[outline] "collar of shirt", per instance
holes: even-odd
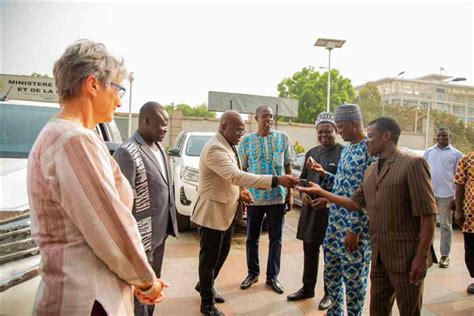
[[[434,149],[441,150],[447,150],[452,149],[452,147],[450,143],[448,146],[444,147],[439,147],[439,146],[437,143],[434,147]]]

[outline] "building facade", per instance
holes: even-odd
[[[458,83],[466,78],[453,78],[449,76],[441,74],[432,74],[413,79],[395,78],[384,78],[371,82],[376,85],[382,98],[382,103],[389,104],[416,107],[425,110],[428,106],[432,109],[448,112],[464,121],[465,126],[474,124],[474,86],[463,85]],[[358,91],[365,86],[363,85],[354,88]]]

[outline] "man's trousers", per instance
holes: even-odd
[[[303,288],[306,293],[310,293],[314,292],[317,281],[318,270],[319,262],[319,256],[321,244],[314,244],[305,242],[303,243],[304,255],[304,262],[303,279],[302,277],[303,284]],[[324,291],[327,296],[328,293],[326,284],[324,281]]]
[[[324,246],[324,252],[325,264],[324,269],[325,283],[327,286],[329,295],[334,303],[328,309],[327,316],[337,316],[344,315],[344,293],[347,307],[347,314],[350,316],[358,316],[362,314],[366,293],[371,252],[368,242],[364,243],[359,243],[359,248],[350,254],[345,251],[343,242],[339,246],[339,250],[333,251],[332,247],[327,247],[328,240],[327,235]]]
[[[424,279],[417,284],[419,285],[414,285],[409,282],[409,273],[402,273],[390,272],[386,270],[380,257],[375,268],[372,268],[370,276],[371,280],[371,293],[370,316],[383,316],[390,315],[392,310],[393,305],[395,298],[397,301],[397,305],[401,316],[405,316],[420,315],[422,304]]]
[[[452,213],[451,204],[454,197],[449,197],[447,198],[436,198],[436,202],[439,210],[440,232],[440,250],[441,256],[448,257],[450,253],[452,241]]]
[[[217,277],[230,251],[233,232],[235,224],[233,222],[230,227],[225,231],[216,230],[205,227],[199,227],[200,239],[199,268],[200,292],[202,305],[215,304],[214,292],[213,294],[214,281]]]
[[[463,233],[464,239],[465,259],[465,263],[468,270],[470,274],[471,278],[474,278],[474,233],[469,233],[465,232]]]
[[[277,278],[280,268],[282,241],[282,232],[284,223],[285,209],[285,204],[277,204],[275,205],[256,206],[250,205],[247,209],[247,237],[246,246],[248,273],[249,274],[256,276],[260,274],[259,260],[258,250],[259,246],[259,240],[262,228],[263,217],[266,216],[269,239],[269,249],[266,274],[268,279]]]

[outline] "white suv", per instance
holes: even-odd
[[[205,132],[181,132],[177,138],[174,147],[169,150],[171,170],[174,186],[175,202],[177,214],[178,229],[182,231],[190,229],[190,218],[197,200],[197,193],[199,178],[199,166],[200,154],[203,147],[215,133]]]

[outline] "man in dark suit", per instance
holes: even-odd
[[[131,138],[126,141],[115,151],[114,156],[120,167],[122,172],[129,181],[134,191],[134,197],[133,214],[136,219],[148,260],[158,278],[160,277],[165,247],[165,241],[168,235],[176,236],[178,235],[171,177],[166,154],[160,143],[166,134],[169,117],[163,106],[156,102],[147,102],[141,108],[139,114],[139,124],[138,129]],[[145,306],[135,299],[135,315],[153,315],[154,305]]]
[[[334,203],[354,211],[366,206],[370,222],[370,237],[372,250],[370,315],[390,315],[395,298],[401,315],[420,315],[422,305],[423,283],[428,267],[432,265],[432,254],[430,248],[434,234],[435,218],[437,210],[427,162],[424,158],[401,152],[397,147],[401,127],[391,118],[381,117],[368,124],[368,149],[370,154],[379,156],[378,161],[370,166],[365,173],[363,182],[353,194],[351,198],[336,195],[326,191],[316,184],[308,188],[300,188],[302,192],[319,194]]]
[[[301,289],[286,297],[290,301],[295,301],[313,297],[317,279],[320,248],[325,236],[328,223],[328,216],[329,212],[327,200],[314,195],[310,195],[302,192],[301,197],[303,204],[300,214],[297,232],[297,238],[303,241],[304,258],[303,285]],[[324,181],[324,177],[306,166],[307,162],[312,159],[322,165],[329,172],[335,174],[340,157],[343,145],[336,143],[336,125],[332,114],[328,112],[322,112],[317,116],[316,125],[317,140],[321,144],[307,151],[305,158],[305,163],[300,178],[306,180],[319,184],[327,191],[332,191],[333,181]],[[320,310],[327,309],[331,303],[331,300],[325,283],[324,288],[326,292],[319,305]]]

